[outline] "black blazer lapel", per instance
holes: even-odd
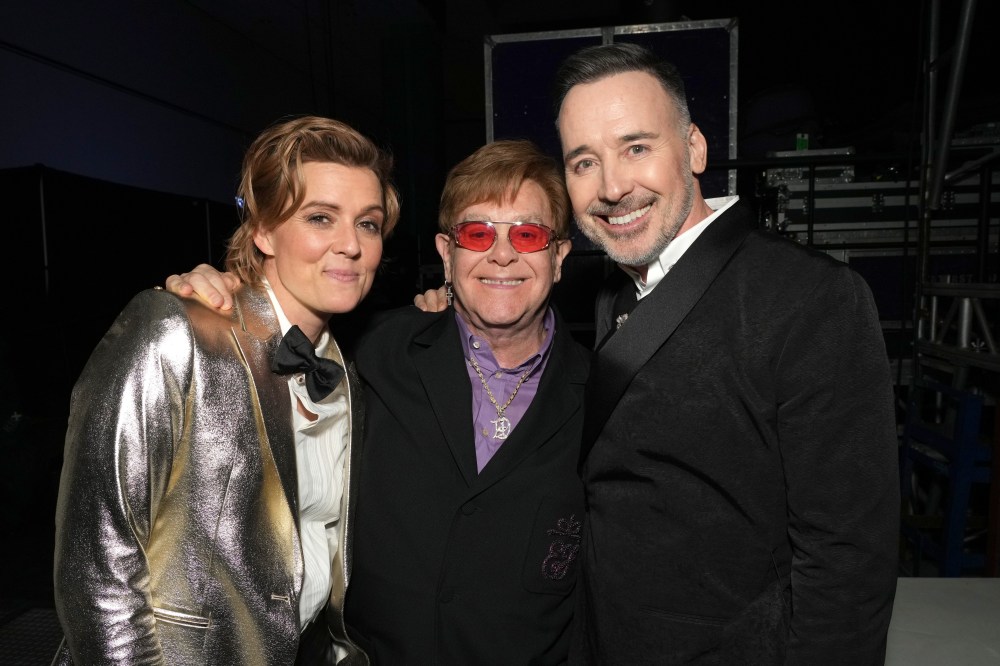
[[[581,461],[585,459],[611,413],[637,372],[668,339],[709,287],[753,228],[753,220],[746,209],[735,207],[710,224],[652,292],[637,305],[626,322],[594,356],[586,392],[587,402],[581,456]]]
[[[627,285],[634,289],[635,284],[631,277],[621,270],[616,270],[614,274],[607,279],[597,295],[595,302],[595,349],[601,349],[614,331],[616,314],[613,309],[618,295]]]
[[[442,313],[440,320],[414,338],[413,360],[440,428],[465,481],[470,485],[476,481],[478,474],[474,447],[471,442],[473,435],[471,391],[454,311],[450,309]]]
[[[355,499],[358,495],[359,473],[365,441],[364,430],[366,406],[362,382],[358,374],[353,360],[349,361],[345,358],[344,366],[347,372],[351,409],[351,425],[350,442],[351,450],[349,487],[351,504],[348,508],[349,512],[353,512]]]

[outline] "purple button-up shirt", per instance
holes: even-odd
[[[553,311],[549,307],[543,319],[545,335],[542,345],[537,353],[515,368],[500,368],[486,340],[473,334],[459,314],[455,313],[472,390],[472,414],[475,431],[475,444],[478,472],[483,469],[505,440],[493,437],[497,431],[496,422],[498,418],[497,411],[469,359],[474,358],[498,404],[502,406],[508,399],[524,373],[528,372],[515,397],[504,411],[504,415],[510,422],[512,431],[526,412],[537,392],[539,382],[550,354],[554,332],[555,319]]]

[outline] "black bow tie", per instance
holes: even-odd
[[[272,371],[280,375],[304,373],[308,393],[313,402],[319,402],[330,394],[339,383],[345,374],[343,367],[335,361],[317,356],[313,345],[297,325],[293,325],[284,336],[276,351],[271,367]]]

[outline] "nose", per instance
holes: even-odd
[[[627,166],[611,160],[602,165],[601,174],[601,179],[598,196],[602,201],[614,203],[619,201],[633,190],[633,181]]]
[[[495,228],[497,232],[497,239],[488,251],[488,261],[501,266],[506,266],[518,260],[518,254],[511,244],[509,238],[510,225],[496,224]]]
[[[359,233],[354,224],[338,224],[335,227],[330,246],[330,251],[336,254],[341,254],[350,258],[357,258],[361,253],[361,245],[359,241]]]

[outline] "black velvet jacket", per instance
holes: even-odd
[[[738,205],[715,220],[595,356],[588,386],[583,471],[589,511],[581,573],[584,591],[574,662],[600,664],[882,664],[896,580],[899,506],[895,422],[890,374],[878,317],[867,284],[845,265],[769,233],[753,230],[753,218]],[[598,341],[612,324],[611,304],[622,281],[620,277],[598,300]]]
[[[589,352],[574,342],[558,315],[551,354],[530,407],[507,440],[481,472],[477,473],[473,433],[471,388],[453,310],[426,314],[411,307],[395,312],[361,340],[356,360],[367,389],[367,450],[362,458],[354,539],[354,567],[345,611],[350,631],[376,664],[464,664],[508,666],[515,664],[560,664],[566,660],[584,512],[583,493],[577,470]]]

